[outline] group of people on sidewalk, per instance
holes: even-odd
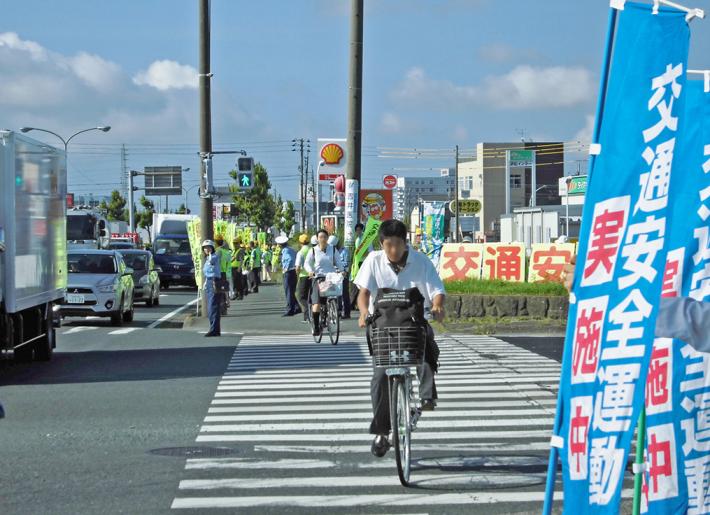
[[[202,270],[204,282],[203,293],[207,298],[208,314],[210,328],[205,337],[221,336],[220,319],[227,311],[230,305],[230,300],[242,300],[248,295],[258,293],[261,283],[272,279],[272,271],[278,267],[281,255],[267,245],[261,245],[255,241],[243,242],[240,238],[236,238],[230,247],[222,236],[218,235],[215,241],[205,240],[202,244],[204,259]]]

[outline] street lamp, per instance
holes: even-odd
[[[31,132],[32,130],[44,132],[51,134],[59,138],[63,142],[66,153],[69,142],[76,136],[82,133],[97,130],[104,132],[108,132],[111,128],[110,126],[98,126],[79,131],[73,134],[65,140],[62,136],[50,130],[33,127],[23,127],[19,130],[23,133]]]
[[[540,191],[548,187],[548,185],[543,185],[537,188],[533,191],[535,192],[531,193],[530,202],[530,207],[536,207],[536,203],[534,200],[538,191]]]

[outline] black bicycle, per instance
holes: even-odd
[[[322,339],[323,333],[327,330],[331,344],[337,345],[340,334],[340,323],[339,300],[342,294],[342,282],[329,287],[325,291],[321,290],[321,294],[325,301],[320,303],[320,314],[318,335],[313,336],[315,342],[320,343]],[[309,294],[308,307],[308,314],[309,324],[312,330],[314,326],[311,298]],[[323,281],[326,278],[318,278]]]
[[[368,342],[372,347],[373,367],[385,367],[389,385],[390,417],[392,432],[391,440],[394,448],[398,475],[402,486],[408,486],[411,470],[411,434],[416,428],[417,422],[422,413],[418,390],[414,389],[412,369],[424,363],[426,339],[419,328],[394,327],[379,329],[369,326],[367,332]]]

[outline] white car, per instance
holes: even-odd
[[[93,316],[110,317],[112,325],[119,326],[124,322],[132,322],[134,315],[134,291],[133,270],[126,265],[119,252],[111,250],[103,250],[75,249],[68,252],[68,281],[66,294],[64,300],[59,306],[59,313],[62,317],[71,316]]]

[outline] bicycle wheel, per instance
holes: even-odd
[[[310,328],[312,333],[314,326],[314,321],[311,302],[309,300],[308,305],[308,315],[307,313]],[[315,343],[320,343],[322,339],[322,330],[321,330],[318,336],[313,336]],[[321,316],[323,314],[322,310],[321,312]]]
[[[337,299],[333,298],[329,298],[327,302],[327,323],[330,341],[333,345],[337,345],[339,339],[340,327],[340,318]]]
[[[411,415],[409,407],[409,396],[406,388],[407,384],[404,378],[400,376],[395,376],[390,386],[390,417],[392,428],[392,438],[395,454],[398,474],[400,482],[403,486],[409,486],[409,482],[411,463]]]

